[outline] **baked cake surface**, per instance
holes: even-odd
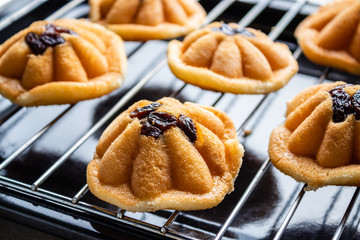
[[[163,39],[176,37],[185,35],[194,30],[200,27],[206,16],[206,12],[198,2],[194,0],[107,0],[90,0],[90,16],[91,20],[104,25],[121,36],[125,40],[140,40]]]
[[[257,94],[275,91],[284,86],[298,70],[298,66],[297,62],[294,58],[286,45],[279,43],[275,43],[260,31],[249,28],[243,29],[234,23],[226,24],[218,22],[214,22],[202,29],[193,32],[186,37],[183,42],[172,40],[168,46],[168,64],[173,73],[180,79],[186,82],[200,87],[206,89],[223,92],[250,94]]]
[[[89,164],[87,170],[87,180],[90,191],[99,198],[129,211],[153,211],[161,209],[192,210],[204,209],[213,207],[220,203],[226,194],[232,191],[234,182],[241,166],[244,150],[238,139],[234,126],[230,118],[224,113],[212,107],[208,107],[188,102],[183,104],[173,98],[163,98],[155,102],[144,100],[137,102],[115,119],[104,132],[99,140],[93,160]]]
[[[318,64],[337,68],[358,75],[360,74],[360,0],[337,0],[319,8],[319,10],[305,19],[297,28],[295,32],[299,44],[303,50],[304,54],[312,61]]]
[[[288,103],[285,123],[274,130],[271,135],[269,146],[269,153],[271,161],[278,169],[299,181],[307,183],[309,189],[315,189],[327,185],[343,185],[360,186],[360,89],[360,85],[350,85],[343,82],[335,82],[313,86],[301,92]]]
[[[115,34],[101,26],[84,20],[61,19],[51,23],[44,21],[35,22],[27,28],[14,35],[0,46],[0,93],[15,103],[22,106],[31,106],[55,104],[75,103],[79,101],[98,97],[108,93],[119,87],[122,83],[127,69],[127,61],[122,40]]]

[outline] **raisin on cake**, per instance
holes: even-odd
[[[308,184],[308,189],[315,189],[327,185],[341,185],[360,186],[360,89],[360,85],[352,85],[341,82],[336,82],[314,86],[302,91],[288,103],[285,123],[274,130],[271,135],[269,146],[269,152],[270,158],[275,167],[299,181],[304,182]]]
[[[95,98],[108,93],[119,87],[123,82],[127,67],[127,61],[122,40],[115,34],[101,26],[84,20],[73,20],[61,19],[51,23],[44,21],[35,22],[27,28],[14,35],[0,46],[0,93],[16,104],[23,106],[31,106],[74,103],[83,100]]]
[[[117,117],[106,129],[99,140],[93,160],[89,164],[87,170],[87,181],[90,191],[99,198],[129,211],[153,211],[161,209],[192,210],[204,209],[213,207],[220,203],[227,193],[231,192],[242,162],[244,150],[238,139],[234,126],[230,118],[224,113],[212,107],[208,107],[188,102],[183,104],[173,98],[163,98],[154,103],[146,100],[139,101]]]

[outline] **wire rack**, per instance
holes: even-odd
[[[115,239],[122,237],[109,234],[107,228],[119,228],[136,236],[181,239],[341,239],[359,239],[360,210],[358,204],[359,188],[343,187],[329,187],[313,192],[304,192],[305,186],[282,174],[273,167],[267,156],[268,137],[271,130],[283,121],[285,102],[302,89],[324,81],[341,80],[356,83],[354,76],[312,64],[306,60],[292,35],[295,26],[308,14],[314,11],[319,6],[305,0],[289,1],[271,0],[247,1],[199,1],[209,12],[204,24],[217,20],[234,21],[244,27],[249,26],[262,29],[271,39],[286,42],[299,62],[300,71],[287,86],[277,92],[266,95],[242,95],[224,94],[207,91],[185,84],[171,75],[166,63],[166,41],[130,42],[125,43],[129,64],[128,76],[123,87],[108,96],[71,105],[24,108],[12,104],[4,98],[0,98],[0,199],[11,198],[20,199],[23,209],[30,203],[42,206],[55,214],[60,213],[74,217],[65,219],[58,228],[68,228],[74,230],[78,228],[93,229],[86,236]],[[243,164],[233,192],[217,207],[204,211],[184,212],[165,210],[152,213],[131,213],[96,199],[88,190],[86,183],[86,165],[91,159],[99,136],[112,119],[134,102],[144,98],[155,100],[164,96],[168,96],[214,106],[227,112],[234,121],[242,144],[246,150]],[[47,9],[49,21],[62,17],[85,17],[89,8],[84,0],[65,1],[50,14],[45,1],[36,0],[0,19],[0,31],[6,35],[11,33],[10,27],[29,24],[29,15],[41,7]],[[69,228],[64,222],[74,223]],[[80,220],[91,224],[81,224]]]

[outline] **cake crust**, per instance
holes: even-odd
[[[121,86],[125,76],[127,67],[127,61],[122,40],[116,35],[100,26],[84,20],[69,20],[63,19],[54,21],[52,24],[72,30],[78,34],[74,36],[64,36],[66,42],[57,46],[49,48],[41,55],[36,55],[31,52],[24,40],[25,36],[31,32],[41,34],[48,22],[44,21],[36,22],[29,27],[16,34],[0,46],[0,94],[4,96],[16,104],[23,106],[35,106],[42,105],[75,103],[79,101],[95,98],[107,94]],[[12,66],[10,69],[7,65],[12,62],[12,57],[16,58],[17,56],[24,57],[24,66]],[[89,50],[89,48],[94,48],[93,52],[99,55],[88,55],[88,51],[83,49],[85,47]],[[101,34],[102,37],[91,38],[93,34]],[[13,74],[11,68],[14,68]],[[71,59],[75,59],[74,63]],[[5,56],[8,53],[9,57]]]
[[[153,102],[141,101],[136,103],[116,118],[104,132],[100,139],[93,159],[89,164],[87,170],[87,181],[90,191],[99,198],[127,210],[136,212],[155,211],[160,209],[197,210],[214,207],[222,201],[226,194],[232,191],[234,182],[238,174],[242,161],[244,150],[238,139],[234,126],[230,118],[224,113],[211,107],[205,107],[192,103],[183,104],[171,98],[164,98],[156,102],[162,105],[155,111],[171,113],[174,117],[183,114],[190,117],[195,124],[198,138],[192,143],[178,127],[172,127],[164,132],[162,137],[156,138],[144,135],[141,129],[143,125],[138,118],[131,118],[129,114],[140,107],[148,106]]]
[[[319,10],[302,21],[296,29],[295,36],[305,55],[312,61],[320,65],[329,66],[358,75],[360,74],[360,50],[359,46],[360,42],[360,18],[358,15],[360,8],[360,2],[356,0],[337,0],[319,8]]]
[[[285,174],[289,175],[299,182],[303,182],[308,184],[307,189],[310,190],[315,190],[321,187],[328,185],[351,186],[360,186],[360,164],[354,164],[333,168],[327,168],[319,166],[313,158],[295,154],[290,151],[289,152],[288,143],[292,132],[282,125],[272,131],[269,146],[269,155],[273,165]]]
[[[284,173],[291,176],[298,181],[304,182],[308,184],[307,189],[312,190],[328,185],[337,185],[360,186],[359,144],[360,122],[359,108],[360,96],[360,86],[348,84],[344,82],[335,82],[331,83],[321,84],[305,89],[288,102],[287,107],[286,119],[285,123],[274,129],[271,135],[269,145],[269,155],[274,166]]]
[[[254,36],[250,36],[239,34],[229,36],[219,31],[213,31],[214,28],[221,28],[222,23],[215,22],[200,30],[195,31],[186,37],[183,42],[176,40],[172,40],[168,46],[168,64],[173,73],[180,79],[186,82],[209,90],[239,94],[260,94],[267,93],[278,90],[285,85],[298,70],[298,65],[291,53],[286,45],[272,42],[267,36],[259,31],[247,28],[245,31]],[[238,28],[238,24],[228,24],[234,29]]]
[[[143,41],[157,39],[167,39],[185,35],[194,30],[200,27],[206,16],[206,12],[198,2],[191,0],[148,0],[142,3],[135,1],[132,3],[126,3],[123,0],[116,0],[106,5],[109,1],[99,0],[90,0],[90,17],[92,21],[100,23],[119,35],[125,40],[130,41]],[[149,13],[144,12],[140,17],[139,7],[141,4],[148,5]],[[120,17],[121,14],[114,14],[118,10],[114,8],[119,8],[118,11],[126,11],[121,8],[127,8],[126,12],[124,12],[125,16]],[[161,19],[154,19],[154,15],[158,16],[162,16]],[[149,11],[154,11],[158,9],[158,13],[151,12]],[[161,11],[168,11],[170,15],[168,17],[166,12]],[[115,15],[118,17],[109,17]],[[120,1],[124,2],[120,5]]]

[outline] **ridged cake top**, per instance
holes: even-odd
[[[197,209],[208,208],[203,205],[194,203],[190,204],[195,199],[212,202],[213,207],[223,198],[225,194],[233,189],[233,183],[241,165],[242,149],[239,144],[233,124],[225,114],[210,107],[205,107],[191,103],[183,104],[174,99],[164,98],[156,102],[142,101],[136,103],[118,117],[105,131],[102,135],[97,146],[94,159],[88,170],[88,183],[94,194],[100,198],[107,199],[103,195],[107,188],[112,188],[111,192],[119,192],[120,196],[114,197],[111,202],[121,207],[135,211],[155,210],[163,208],[187,209]],[[170,200],[176,196],[181,196],[185,198],[177,200],[186,202],[185,207],[181,208]],[[143,208],[139,206],[149,201],[157,202],[154,206]],[[133,198],[134,202],[130,204]]]
[[[173,39],[168,45],[167,57],[169,66],[172,71],[179,79],[202,88],[216,91],[227,92],[238,94],[257,94],[275,91],[284,86],[298,70],[298,64],[286,45],[281,43],[272,41],[268,36],[258,30],[247,28],[243,28],[235,23],[226,24],[221,22],[213,22],[205,27],[195,31],[186,36],[182,42]]]
[[[218,74],[231,78],[238,78],[245,77],[250,79],[263,80],[268,80],[273,76],[273,72],[289,65],[288,59],[284,56],[283,52],[279,50],[278,46],[273,42],[264,34],[256,30],[248,28],[244,29],[233,23],[228,24],[216,22],[209,25],[205,28],[189,35],[184,39],[182,51],[183,51],[183,61],[189,65],[199,67],[204,67]]]
[[[122,40],[115,34],[101,26],[84,20],[61,19],[51,23],[44,21],[36,22],[13,36],[0,46],[0,93],[20,105],[28,105],[74,103],[81,100],[97,97],[117,88],[121,83],[126,70],[126,57]]]
[[[99,13],[93,14],[98,15],[95,20],[101,20],[109,24],[131,24],[129,23],[153,26],[163,23],[171,23],[181,25],[186,25],[188,21],[197,9],[193,6],[198,4],[191,0],[131,0],[133,1],[125,0],[101,0],[99,1],[92,1],[94,6],[93,7],[99,8]]]
[[[16,78],[20,80],[23,87],[27,89],[53,81],[77,81],[84,82],[101,75],[109,71],[109,65],[106,58],[107,42],[99,36],[78,24],[70,24],[67,22],[57,21],[52,24],[45,22],[38,22],[33,24],[20,35],[8,40],[11,44],[5,43],[0,50],[0,74],[10,78]]]
[[[316,12],[305,19],[298,27],[295,32],[295,35],[298,39],[300,44],[308,58],[320,64],[342,69],[355,74],[360,74],[360,0],[339,0],[330,3],[322,7]]]
[[[199,28],[206,16],[206,12],[196,0],[109,0],[90,0],[90,17],[92,21],[105,25],[109,29],[120,35],[125,40],[129,40],[142,41],[154,39],[163,39],[172,38],[185,35],[197,28]]]
[[[325,167],[337,167],[360,162],[360,143],[358,137],[360,133],[360,126],[359,122],[360,116],[360,85],[352,85],[341,82],[325,84],[312,87],[300,93],[292,100],[288,104],[287,117],[285,125],[292,133],[288,143],[289,150],[296,154],[313,157],[320,166]]]

